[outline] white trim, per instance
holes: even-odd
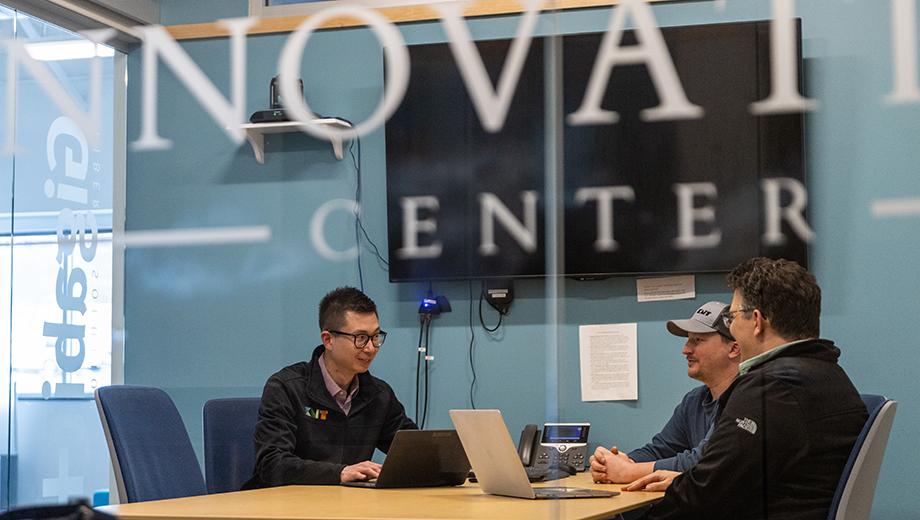
[[[126,128],[127,56],[116,52],[113,63],[113,117],[112,216],[112,239],[123,236],[124,230],[126,199],[126,159],[127,137]],[[111,348],[111,385],[124,385],[125,320],[124,307],[124,248],[112,247],[111,304],[112,335]],[[108,434],[106,438],[110,450],[109,473],[109,504],[117,504],[125,501],[120,472]],[[103,424],[107,429],[107,423],[103,420]]]
[[[127,55],[117,52],[114,57],[113,68],[114,93],[113,108],[112,206],[112,240],[120,239],[124,233],[126,198],[125,188],[126,184],[126,152],[127,140],[126,127]],[[124,336],[122,332],[125,326],[124,309],[124,248],[113,247],[112,251],[111,302],[112,332],[111,363],[111,385],[124,385]]]
[[[57,244],[57,236],[53,233],[48,234],[40,234],[16,235],[12,237],[8,235],[0,236],[0,246],[21,246],[44,245]],[[111,234],[106,232],[100,232],[97,236],[97,243],[112,242]]]
[[[920,216],[920,197],[912,197],[910,198],[899,198],[877,199],[872,202],[871,210],[874,218],[879,218],[901,217],[912,216]]]
[[[171,247],[186,246],[219,245],[239,243],[247,243],[266,242],[271,239],[271,228],[267,226],[250,226],[246,227],[229,227],[195,228],[131,231],[122,233],[121,238],[115,240],[116,246],[137,248],[138,247]]]
[[[60,215],[60,210],[50,210],[48,211],[16,212],[14,217],[18,220],[33,218],[56,218]],[[114,214],[112,209],[91,209],[89,210],[80,210],[85,213],[91,213],[98,216]],[[7,212],[5,213],[0,213],[0,220],[9,219],[14,216],[12,213]]]

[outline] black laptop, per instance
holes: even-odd
[[[455,430],[399,430],[395,436],[377,479],[366,481],[356,481],[344,483],[345,486],[375,488],[381,489],[388,488],[432,487],[460,485],[464,483],[471,467],[459,438]]]

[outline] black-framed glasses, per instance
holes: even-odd
[[[726,327],[730,327],[735,318],[735,314],[743,312],[749,312],[754,310],[754,308],[742,308],[732,311],[726,311],[722,313],[722,318],[724,323]]]
[[[370,341],[374,347],[379,349],[385,341],[388,332],[381,330],[376,333],[371,335],[364,333],[351,333],[334,330],[328,330],[330,333],[343,336],[350,336],[353,340],[355,348],[359,350],[364,349],[368,343]]]

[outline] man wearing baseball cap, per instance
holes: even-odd
[[[842,349],[820,335],[821,290],[814,276],[794,261],[759,257],[741,262],[728,276],[728,286],[734,291],[730,310],[724,313],[724,320],[741,347],[743,360],[739,368],[740,374],[720,398],[720,411],[703,454],[693,467],[684,472],[656,471],[622,488],[629,491],[641,490],[666,491],[664,498],[653,506],[643,518],[653,519],[694,518],[737,520],[826,519],[850,452],[869,415],[855,386],[838,362]]]
[[[667,330],[676,336],[687,338],[682,352],[688,362],[688,376],[704,383],[686,394],[663,429],[646,445],[626,454],[614,447],[609,450],[599,446],[590,460],[592,474],[595,482],[616,483],[631,482],[656,470],[685,471],[695,464],[710,433],[716,413],[718,398],[730,385],[737,375],[740,358],[740,349],[725,324],[721,314],[730,307],[720,301],[711,301],[698,308],[688,319],[667,321]]]

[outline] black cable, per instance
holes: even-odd
[[[362,185],[362,179],[361,172],[362,168],[361,143],[359,136],[352,141],[349,147],[349,153],[352,159],[353,166],[356,172],[356,190],[355,199],[356,203],[355,212],[355,228],[356,240],[358,248],[358,260],[359,278],[363,278],[362,273],[360,259],[360,242],[362,235],[373,250],[374,255],[384,271],[388,272],[389,265],[388,261],[384,259],[376,243],[371,239],[364,226],[363,221],[360,217],[359,207]],[[354,151],[357,145],[357,157]]]
[[[476,381],[476,374],[473,355],[474,349],[474,341],[475,337],[474,333],[473,316],[473,285],[472,280],[468,280],[469,294],[469,310],[468,314],[469,320],[470,337],[469,350],[469,359],[472,376],[472,380],[470,384],[470,402],[472,410],[476,408],[474,401],[474,389]]]
[[[360,193],[361,185],[362,155],[361,154],[361,142],[359,137],[356,137],[352,145],[349,149],[354,167],[358,173],[357,184],[357,188]],[[370,237],[363,224],[363,220],[358,216],[356,223],[364,238],[370,245],[373,249],[374,255],[381,264],[385,271],[388,271],[389,264],[387,260],[383,258],[376,243]],[[356,159],[354,149],[356,141],[358,153]]]
[[[426,398],[428,390],[428,364],[427,360],[423,360],[422,364],[424,372],[423,383],[423,387],[424,387],[421,399],[421,423],[419,426],[420,429],[424,429],[427,417],[427,407]],[[426,352],[422,355],[427,357],[427,342],[428,334],[426,330],[425,337],[426,335]]]
[[[359,230],[361,228],[360,209],[362,177],[361,173],[360,156],[360,139],[357,135],[352,141],[349,150],[356,173],[356,181],[354,214],[355,218],[355,234],[357,257],[356,255],[359,281],[359,288],[364,291],[363,271],[361,261],[361,240]],[[357,144],[358,149],[357,158],[354,149]]]
[[[369,236],[366,230],[363,225],[363,222],[359,221],[359,225],[363,235],[365,239],[369,244],[372,248],[375,256],[378,261],[381,265],[381,268],[386,272],[388,272],[389,266],[388,262],[381,254],[377,246]]]
[[[421,353],[424,327],[425,326],[424,321],[425,317],[423,315],[420,321],[420,328],[417,352],[416,379],[415,408],[415,413],[414,417],[416,421],[420,420],[419,412],[420,382],[420,373],[421,369],[420,366],[422,351]]]
[[[421,429],[424,429],[425,424],[427,423],[427,419],[429,404],[429,397],[430,393],[429,386],[429,368],[430,362],[428,357],[432,351],[430,343],[430,323],[426,330],[426,345],[425,376],[425,387],[423,411],[423,417]]]
[[[504,313],[499,311],[499,320],[497,324],[494,328],[490,328],[485,325],[483,316],[482,311],[482,307],[483,297],[482,292],[480,292],[479,303],[479,315],[481,326],[487,331],[491,333],[496,331],[500,328],[503,319]]]

